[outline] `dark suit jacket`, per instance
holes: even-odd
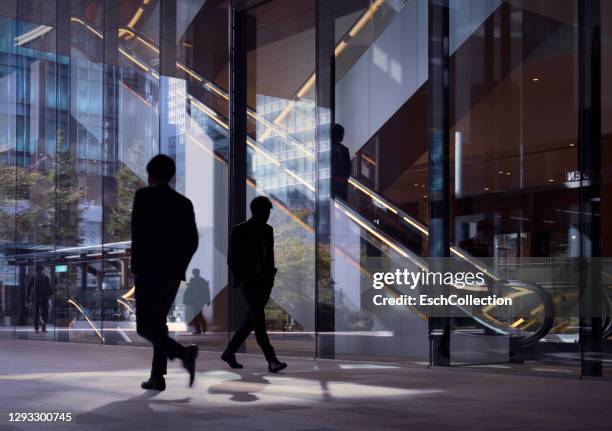
[[[228,265],[235,280],[233,287],[241,287],[248,286],[253,281],[258,280],[270,285],[265,287],[271,287],[273,283],[276,271],[274,259],[274,247],[273,228],[266,224],[259,227],[253,219],[249,219],[248,221],[237,225],[233,228],[230,237],[228,255]]]
[[[53,295],[54,291],[50,283],[49,277],[44,274],[35,274],[31,276],[27,282],[27,295],[28,301],[33,301],[31,302],[37,303],[41,302],[47,299]]]
[[[185,273],[190,261],[198,246],[198,235],[192,202],[167,185],[158,185],[138,189],[135,195],[132,214],[132,220],[131,269],[134,274],[146,276],[176,277],[185,280]]]
[[[351,171],[351,164],[350,155],[349,151],[347,147],[340,143],[334,143],[332,147],[332,175],[335,181],[342,181],[346,182],[350,175]]]

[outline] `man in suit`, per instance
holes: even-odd
[[[42,326],[42,332],[46,334],[46,326],[49,316],[49,299],[53,294],[54,292],[48,276],[44,272],[44,267],[41,265],[36,265],[35,273],[29,280],[27,286],[27,291],[28,301],[32,304],[34,321],[35,332],[39,333],[39,327]]]
[[[348,148],[342,144],[345,133],[344,127],[337,123],[333,125],[332,134],[331,162],[332,182],[332,189],[334,197],[338,197],[345,201],[347,200],[348,190],[348,182],[351,171],[351,162]]]
[[[135,276],[135,285],[137,333],[152,343],[154,351],[150,379],[141,384],[142,389],[165,390],[165,379],[167,360],[178,357],[189,374],[189,386],[193,385],[198,348],[194,345],[184,346],[169,337],[166,320],[176,296],[181,280],[185,280],[186,269],[198,246],[198,236],[193,207],[190,200],[173,190],[169,184],[175,174],[175,165],[172,159],[164,155],[157,155],[147,164],[148,182],[149,186],[137,190],[134,200],[132,218],[131,270]]]
[[[228,253],[228,265],[234,278],[234,283],[233,287],[240,288],[246,305],[247,313],[242,324],[229,343],[222,355],[221,359],[229,364],[231,368],[244,368],[236,359],[235,353],[254,329],[256,340],[263,352],[268,364],[269,372],[278,372],[286,368],[287,364],[279,361],[269,340],[266,329],[265,306],[269,299],[274,282],[274,278],[277,270],[274,265],[274,251],[273,228],[267,224],[272,207],[270,200],[263,196],[258,196],[251,201],[250,206],[252,217],[246,222],[236,225],[231,232]]]

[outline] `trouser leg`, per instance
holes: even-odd
[[[264,307],[254,307],[249,309],[249,313],[251,316],[253,322],[257,342],[268,362],[276,360],[276,356],[273,348],[269,340],[266,327],[266,321]]]
[[[45,331],[46,329],[46,325],[48,321],[49,315],[49,303],[48,299],[45,299],[44,301],[40,303],[40,315],[42,319],[42,330]]]
[[[34,328],[37,333],[39,331],[40,323],[40,304],[38,301],[34,301],[36,302],[33,302],[33,318]]]
[[[152,364],[151,377],[161,377],[167,373],[167,360],[177,357],[183,360],[185,356],[185,347],[169,337],[166,322],[167,317],[176,295],[180,280],[166,280],[159,282],[137,279],[136,286],[137,320],[137,333],[152,343],[154,351]]]
[[[202,332],[203,333],[207,331],[207,328],[206,321],[202,312],[199,312],[197,316],[197,318],[198,330]]]
[[[247,338],[253,329],[253,321],[250,315],[251,314],[247,314],[241,325],[232,338],[224,351],[230,354],[235,354],[236,352]]]

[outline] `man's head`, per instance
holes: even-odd
[[[251,201],[250,205],[251,213],[253,218],[256,222],[264,224],[268,221],[270,214],[271,210],[273,207],[271,201],[267,197],[263,196],[257,196]]]
[[[176,171],[176,167],[174,162],[170,157],[160,154],[152,158],[147,164],[146,168],[148,175],[148,185],[168,184],[174,176]]]
[[[192,270],[192,274],[194,277],[198,277],[200,274],[200,269],[196,268],[193,268]]]
[[[37,266],[36,264],[36,273],[38,274],[42,274],[44,270],[44,267],[42,265],[38,264]]]
[[[344,137],[345,133],[345,130],[343,126],[337,123],[336,122],[333,126],[332,133],[332,142],[335,143],[339,143],[343,142]]]

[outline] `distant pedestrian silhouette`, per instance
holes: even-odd
[[[278,372],[285,368],[286,364],[278,360],[270,343],[266,329],[265,306],[269,299],[273,287],[276,270],[274,263],[274,249],[273,228],[267,224],[272,206],[270,200],[263,196],[258,196],[252,200],[250,205],[252,216],[248,221],[235,226],[231,232],[228,253],[228,264],[234,278],[234,287],[240,288],[247,308],[247,314],[241,326],[230,341],[221,358],[233,368],[244,368],[236,359],[235,353],[254,329],[256,339],[268,363],[269,372]]]
[[[345,134],[345,130],[343,126],[337,123],[333,125],[332,132],[331,164],[332,182],[332,188],[334,197],[338,197],[346,201],[348,193],[348,181],[351,171],[351,162],[348,148],[342,144]]]
[[[200,270],[197,268],[193,268],[192,273],[193,277],[189,280],[187,288],[183,295],[183,303],[186,308],[186,320],[189,325],[193,327],[193,333],[196,335],[206,332],[206,322],[202,311],[203,307],[210,303],[210,294],[209,283],[207,280],[200,276]]]
[[[27,286],[27,297],[32,306],[35,333],[38,333],[40,327],[43,333],[46,333],[46,325],[49,319],[49,299],[53,294],[54,292],[48,276],[43,272],[45,268],[41,265],[37,265],[35,269],[35,274],[30,277]]]
[[[180,358],[189,374],[189,386],[193,384],[195,373],[195,364],[198,353],[197,345],[183,346],[168,336],[166,320],[176,296],[181,280],[185,280],[185,272],[190,261],[198,246],[198,236],[193,207],[190,200],[173,190],[169,185],[175,173],[176,168],[173,160],[166,155],[157,155],[147,165],[149,187],[140,188],[135,195],[132,216],[131,270],[135,275],[135,288],[137,333],[153,344],[154,352],[150,379],[140,385],[145,389],[164,390],[167,359]]]

